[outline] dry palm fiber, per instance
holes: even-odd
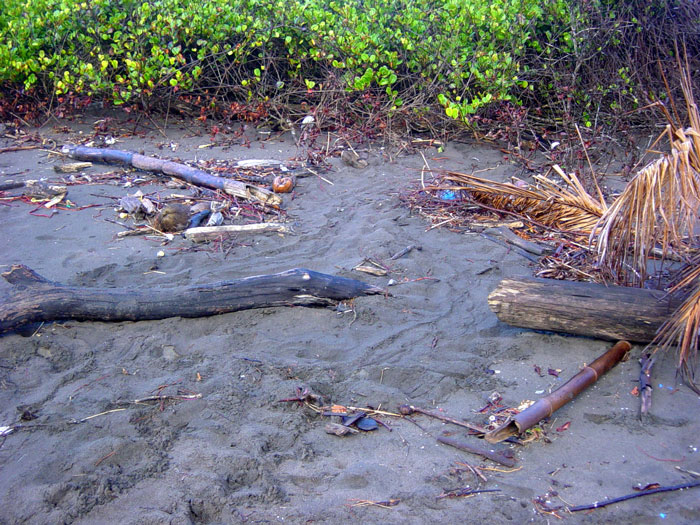
[[[698,256],[682,275],[680,280],[668,293],[674,293],[680,290],[690,290],[690,294],[674,314],[660,329],[654,343],[658,344],[657,351],[677,344],[679,351],[678,369],[686,382],[696,393],[700,394],[700,388],[695,383],[694,377],[698,354],[698,336],[700,332],[700,256]]]
[[[697,239],[695,231],[698,225],[698,207],[700,203],[700,121],[695,105],[692,112],[696,127],[676,130],[671,145],[671,152],[652,162],[642,169],[626,187],[624,191],[609,208],[601,220],[599,233],[592,240],[597,246],[600,262],[621,277],[628,276],[631,283],[639,284],[646,280],[648,261],[653,252],[661,251],[662,259],[670,258],[687,260],[695,247]]]
[[[670,153],[665,154],[642,169],[608,210],[601,222],[601,229],[596,241],[600,262],[614,271],[623,272],[626,266],[634,269],[632,281],[635,285],[643,282],[647,272],[647,262],[653,249],[660,249],[663,260],[672,254],[676,260],[689,262],[698,245],[698,208],[700,204],[700,115],[694,99],[688,64],[683,67],[679,60],[678,66],[681,73],[681,86],[683,91],[690,125],[684,129],[680,122],[674,101],[670,101],[675,118],[660,104],[668,123],[664,135],[669,135]]]
[[[679,350],[678,369],[689,386],[699,394],[700,390],[693,381],[698,354],[698,338],[700,334],[700,257],[697,253],[700,246],[700,115],[694,99],[687,65],[682,70],[682,85],[690,125],[684,128],[677,124],[678,119],[675,104],[671,103],[677,121],[663,108],[668,122],[667,131],[671,151],[643,168],[627,186],[624,192],[610,207],[601,221],[599,236],[591,239],[597,246],[600,263],[637,285],[643,283],[647,274],[649,257],[654,249],[660,251],[662,260],[669,258],[685,263],[686,267],[669,293],[683,291],[689,296],[660,330],[654,343],[659,344],[657,350],[666,349],[675,344]]]
[[[496,209],[514,213],[543,225],[564,231],[587,235],[592,233],[607,209],[605,202],[594,198],[586,190],[574,174],[566,174],[557,166],[553,168],[567,185],[563,186],[543,176],[535,176],[537,185],[529,187],[520,187],[512,184],[496,182],[466,174],[448,171],[444,178],[456,184],[449,189],[467,191],[474,201]]]

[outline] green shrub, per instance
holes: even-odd
[[[629,63],[605,62],[605,56],[621,57],[631,39],[649,24],[661,24],[668,13],[659,7],[667,2],[656,0],[646,9],[643,0],[426,0],[420,4],[410,0],[201,0],[195,3],[184,0],[5,0],[0,15],[0,92],[20,91],[44,98],[67,95],[99,98],[114,104],[139,104],[147,109],[168,102],[174,97],[195,97],[211,106],[279,100],[290,105],[305,100],[313,104],[343,96],[380,103],[386,111],[421,111],[421,107],[438,108],[448,117],[468,124],[471,115],[495,103],[540,105],[565,93],[568,106],[551,110],[588,112],[597,101],[605,100],[609,107],[628,105],[639,92],[634,90],[639,81]],[[670,0],[685,5],[692,0]]]
[[[194,92],[209,88],[233,97],[266,98],[288,82],[302,81],[309,91],[328,82],[330,71],[348,93],[379,89],[399,107],[402,103],[399,92],[414,93],[429,89],[451,117],[464,118],[492,100],[512,100],[519,82],[520,61],[532,35],[533,24],[543,16],[542,0],[494,0],[490,2],[458,0],[427,1],[419,6],[411,0],[380,0],[367,5],[360,1],[206,0],[194,3],[181,0],[96,0],[81,2],[66,0],[6,0],[0,21],[0,81],[44,94],[82,93],[106,98],[115,104],[164,96],[174,91]]]

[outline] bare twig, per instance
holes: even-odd
[[[591,504],[581,505],[580,506],[568,507],[568,512],[574,512],[595,509],[607,506],[608,505],[635,498],[659,493],[686,489],[700,486],[700,480],[677,485],[656,488],[619,497],[607,499],[602,501],[597,501]]]
[[[444,436],[440,436],[437,438],[438,442],[475,454],[476,454],[501,464],[509,468],[515,467],[515,460],[504,455],[503,453],[490,450],[475,446],[464,441]]]
[[[440,420],[449,423],[465,428],[466,428],[479,434],[486,434],[486,428],[474,424],[463,422],[438,413],[433,411],[427,410],[411,405],[401,405],[399,408],[399,412],[404,416],[410,415],[417,412]]]
[[[441,494],[437,496],[437,499],[449,498],[462,497],[469,496],[481,493],[494,492],[500,492],[502,489],[472,489],[468,487],[464,488],[456,489],[445,491]]]

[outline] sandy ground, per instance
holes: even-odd
[[[540,497],[555,506],[583,504],[633,492],[634,486],[679,484],[691,478],[674,467],[700,471],[700,398],[675,381],[673,355],[655,365],[653,411],[644,425],[638,418],[638,399],[630,394],[638,377],[640,348],[545,425],[548,440],[512,447],[519,471],[482,470],[487,482],[476,479],[459,462],[498,469],[497,464],[435,442],[443,432],[483,445],[460,429],[417,414],[414,421],[386,418],[393,431],[384,428],[343,438],[324,433],[326,419],[294,403],[277,402],[305,386],[334,404],[379,407],[392,411],[405,402],[482,424],[486,418],[477,412],[496,391],[510,407],[537,398],[565,381],[611,345],[603,341],[534,332],[503,325],[487,307],[486,297],[503,277],[531,275],[530,261],[480,236],[433,228],[403,207],[397,196],[416,186],[423,161],[418,155],[388,162],[375,147],[367,169],[353,169],[334,159],[327,183],[315,177],[300,179],[294,198],[287,197],[284,206],[296,234],[247,236],[227,254],[215,250],[189,251],[190,242],[179,237],[167,245],[143,238],[116,239],[114,200],[136,190],[116,184],[71,186],[68,198],[79,206],[100,205],[78,211],[60,211],[50,218],[29,215],[32,206],[16,201],[0,203],[0,268],[21,262],[51,280],[74,285],[152,289],[218,281],[302,267],[386,286],[390,277],[397,281],[434,277],[390,287],[392,295],[357,298],[354,312],[300,307],[251,310],[206,318],[114,323],[92,322],[53,323],[0,336],[0,425],[15,425],[26,410],[38,417],[0,441],[0,523],[72,523],[173,524],[206,523],[458,523],[555,523],[559,518],[537,512],[532,501]],[[298,153],[290,139],[262,142],[253,129],[251,147],[197,147],[210,142],[209,135],[194,136],[175,125],[167,129],[167,140],[154,130],[144,137],[120,140],[114,147],[179,158],[289,158]],[[700,523],[700,488],[643,497],[586,513],[560,514],[573,523]],[[493,167],[489,175],[502,180],[519,172],[497,149],[462,144],[425,152],[430,165],[466,171]],[[33,150],[0,154],[0,179],[58,178],[45,151]],[[161,385],[201,393],[201,398],[156,406],[135,405],[76,424],[70,422],[112,409],[118,401],[153,396]],[[409,244],[423,247],[393,262],[390,276],[376,277],[351,271],[365,256],[385,260]],[[61,144],[90,129],[97,117],[65,123],[70,133],[48,127],[38,131]],[[499,490],[464,498],[437,498],[443,491],[466,487]],[[150,183],[139,188],[145,193],[189,193]],[[383,501],[400,500],[391,507],[353,505],[360,500]],[[561,370],[560,378],[535,373],[534,366]],[[115,167],[95,166],[86,173],[114,172]],[[157,144],[178,143],[176,153]],[[14,143],[0,138],[0,148]],[[570,421],[568,431],[555,430]],[[0,294],[11,288],[2,281]]]

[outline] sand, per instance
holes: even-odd
[[[391,427],[340,438],[323,431],[328,420],[295,403],[278,403],[304,386],[333,404],[380,407],[393,412],[404,402],[481,424],[486,420],[478,411],[496,391],[509,407],[538,398],[558,386],[612,345],[604,341],[518,329],[501,323],[488,308],[486,297],[502,278],[533,274],[529,260],[480,236],[434,228],[404,207],[398,197],[420,183],[421,156],[406,156],[390,161],[378,145],[369,152],[369,167],[359,170],[332,159],[333,169],[323,175],[334,184],[312,177],[300,179],[294,195],[283,204],[295,234],[246,236],[226,254],[209,248],[192,252],[190,242],[179,237],[168,244],[142,238],[117,239],[115,200],[137,189],[114,184],[70,186],[68,198],[79,206],[99,205],[77,211],[60,211],[50,218],[29,215],[32,206],[16,201],[0,204],[0,270],[21,262],[51,280],[73,285],[154,289],[218,281],[302,267],[386,286],[389,279],[410,281],[388,288],[392,295],[357,298],[353,310],[297,307],[251,310],[205,318],[131,322],[55,322],[0,336],[0,425],[24,425],[0,441],[0,523],[69,523],[176,524],[205,523],[507,523],[554,523],[558,517],[538,513],[532,501],[540,497],[555,507],[583,504],[633,492],[634,486],[677,484],[692,479],[675,467],[700,471],[700,397],[675,380],[675,358],[669,353],[655,365],[653,408],[644,424],[638,419],[639,399],[630,394],[638,379],[640,348],[544,425],[548,439],[511,447],[519,470],[511,472],[488,460],[436,443],[442,433],[484,445],[461,428],[416,414],[413,421],[385,417]],[[153,128],[141,136],[120,139],[113,147],[176,158],[272,158],[284,161],[300,153],[290,137],[269,138],[249,127],[250,146],[200,147],[212,138],[172,124],[164,137]],[[637,498],[588,513],[560,514],[573,523],[699,523],[700,488]],[[465,170],[493,168],[487,175],[501,181],[521,172],[496,149],[479,144],[450,144],[444,152],[424,151],[431,167]],[[0,179],[59,178],[44,150],[0,153]],[[122,406],[117,402],[152,396],[165,384],[164,393],[196,392],[202,397],[155,406],[133,405],[75,424],[77,420]],[[62,145],[90,132],[96,115],[37,130]],[[391,274],[381,278],[351,270],[367,256],[390,263]],[[443,491],[467,487],[499,490],[462,498],[437,498]],[[139,187],[144,192],[189,194],[152,182]],[[488,482],[477,480],[461,463],[503,469],[482,471]],[[421,246],[394,262],[388,257],[409,245]],[[559,377],[536,374],[534,366],[561,370]],[[358,501],[391,501],[399,503],[386,507],[357,505]],[[115,167],[93,166],[86,173],[112,172]],[[20,421],[27,411],[37,419]],[[0,138],[0,148],[15,142]],[[0,294],[11,288],[2,281]]]

